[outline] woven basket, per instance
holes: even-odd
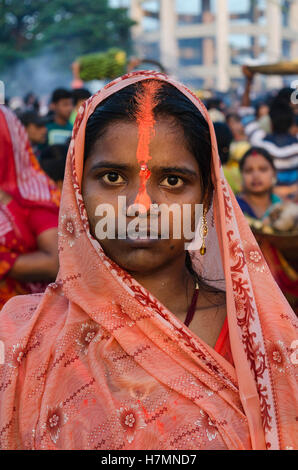
[[[282,61],[272,64],[267,64],[251,66],[247,66],[248,69],[253,72],[258,73],[269,75],[289,75],[298,74],[298,59],[294,59],[296,60],[288,61]]]
[[[256,238],[259,243],[262,241],[267,241],[273,245],[285,255],[287,259],[298,260],[298,232],[293,232],[277,233],[271,234],[265,233],[251,226],[251,228]]]

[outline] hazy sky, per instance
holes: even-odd
[[[200,12],[201,6],[201,0],[176,0],[177,10],[178,12],[189,13],[191,14]],[[249,3],[249,0],[228,0],[228,6],[229,10],[235,12],[235,13],[247,11]],[[120,6],[118,5],[126,6],[130,6],[130,0],[110,0],[111,6]],[[158,5],[158,2],[154,0],[148,0],[145,2],[147,8],[151,10],[156,10],[156,5]],[[267,0],[259,0],[258,3],[264,7]],[[211,9],[213,9],[215,4],[216,0],[211,0]]]

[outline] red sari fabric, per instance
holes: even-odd
[[[4,107],[0,105],[0,189],[12,197],[12,201],[6,205],[0,204],[0,308],[14,295],[44,291],[46,283],[26,283],[17,281],[9,277],[9,273],[19,255],[35,251],[37,247],[37,238],[43,231],[58,226],[58,209],[60,193],[54,184],[41,169],[31,149],[25,129],[13,113]]]
[[[226,318],[221,331],[214,348],[216,352],[217,352],[221,355],[229,362],[234,366],[229,336],[228,329],[228,325],[227,316]]]
[[[48,283],[40,282],[29,283],[17,281],[9,277],[9,272],[12,268],[19,255],[36,251],[38,247],[37,244],[37,237],[42,233],[47,230],[58,226],[58,210],[47,208],[24,208],[18,205],[13,199],[6,207],[0,207],[0,211],[8,218],[12,225],[12,230],[8,231],[1,240],[0,249],[0,310],[8,300],[13,296],[21,294],[43,292]]]
[[[123,76],[110,83],[85,103],[79,110],[68,155],[59,219],[59,255],[60,269],[56,282],[49,285],[44,294],[20,296],[11,299],[0,313],[0,338],[5,348],[5,363],[0,366],[0,447],[4,449],[52,449],[143,450],[284,449],[297,448],[297,356],[294,351],[297,340],[297,319],[273,278],[238,204],[224,177],[217,150],[216,137],[210,117],[202,104],[185,86],[158,72],[142,71]],[[208,240],[215,235],[203,258],[197,250],[192,253],[193,266],[201,262],[214,268],[217,261],[221,261],[226,289],[227,321],[216,348],[212,348],[188,328],[153,295],[106,255],[100,244],[90,233],[88,219],[81,190],[86,122],[98,105],[110,95],[127,86],[148,79],[166,81],[179,90],[197,107],[208,123],[212,142],[212,179],[214,186],[213,202],[208,214],[214,216],[214,223],[209,225]],[[224,358],[228,336],[232,362]],[[216,275],[207,279],[221,279]]]

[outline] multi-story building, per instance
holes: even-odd
[[[132,29],[137,56],[159,60],[168,72],[196,87],[211,87],[224,92],[242,79],[241,64],[254,60],[272,62],[284,59],[298,58],[298,0],[113,0],[120,5],[130,7],[130,16],[138,22]],[[278,86],[279,77],[268,77],[267,86]]]

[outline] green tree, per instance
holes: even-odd
[[[7,68],[21,59],[34,56],[45,47],[50,48],[60,56],[64,64],[69,63],[79,55],[92,52],[102,51],[114,46],[124,48],[128,53],[131,47],[130,28],[134,23],[128,16],[126,8],[111,8],[106,0],[0,0],[0,69]]]

